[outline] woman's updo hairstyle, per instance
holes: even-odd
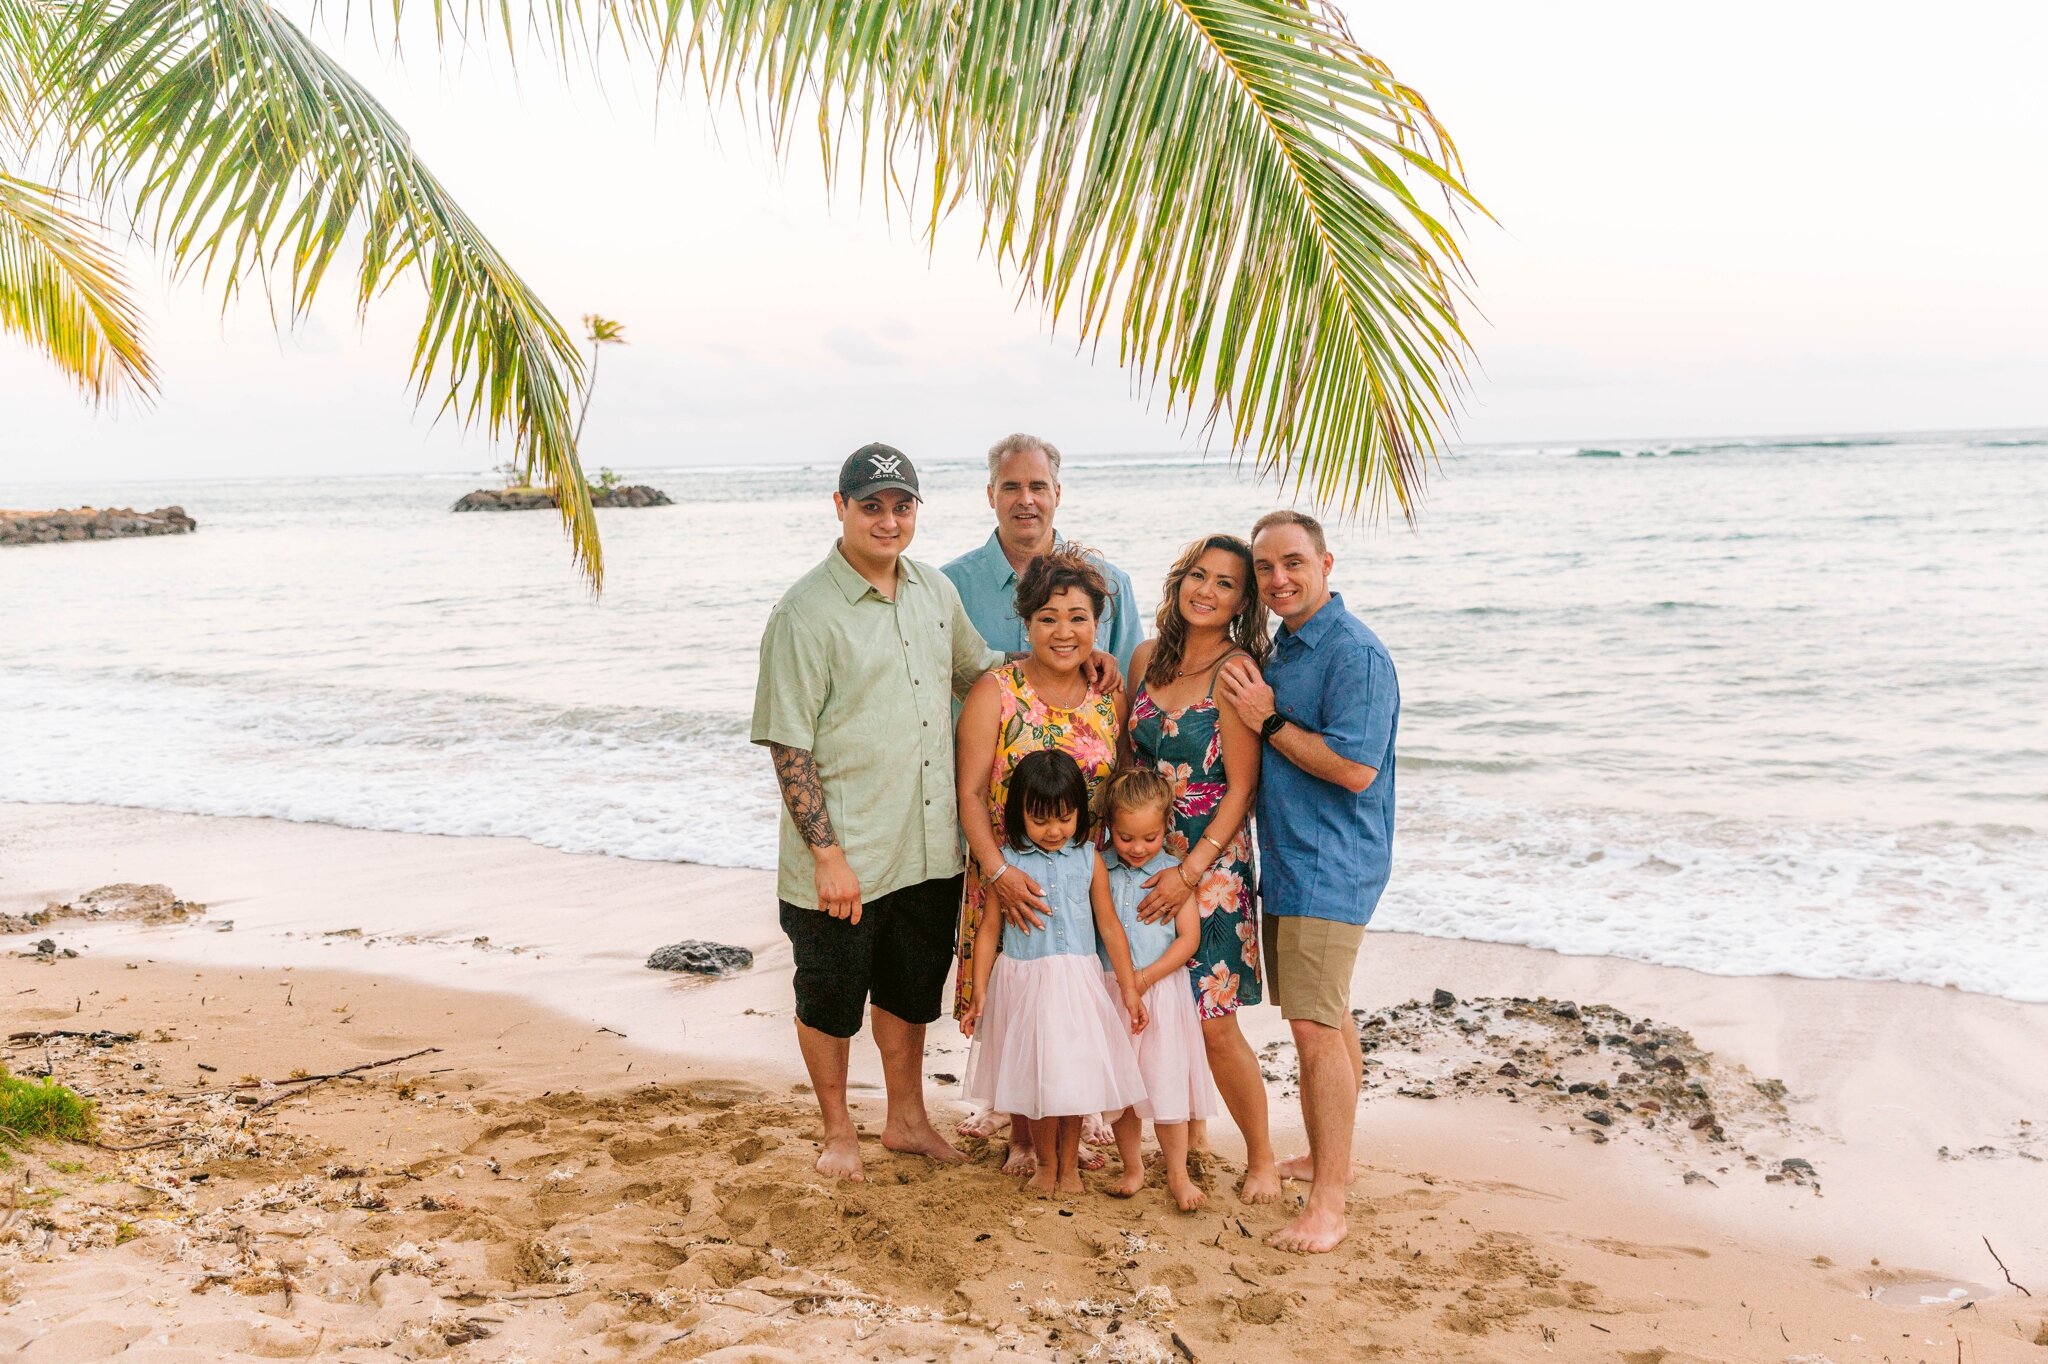
[[[1020,576],[1014,601],[1017,617],[1027,621],[1057,594],[1077,587],[1089,597],[1095,619],[1100,620],[1107,606],[1110,590],[1104,575],[1085,549],[1071,542],[1060,542],[1048,553],[1034,557]]]

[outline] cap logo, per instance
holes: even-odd
[[[901,458],[897,456],[877,456],[870,456],[873,477],[892,477],[899,476],[901,472]]]

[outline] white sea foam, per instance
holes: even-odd
[[[2048,577],[2048,545],[2034,524],[2048,487],[2037,435],[1981,433],[1950,438],[1606,444],[1685,459],[1576,459],[1579,443],[1462,455],[1445,462],[1421,535],[1341,528],[1336,583],[1394,651],[1403,684],[1401,811],[1395,876],[1375,926],[1738,973],[1891,979],[2048,1001],[2048,662],[2048,596],[2009,588]],[[257,815],[405,832],[519,837],[562,850],[759,867],[772,864],[777,801],[766,760],[746,740],[759,627],[775,597],[830,541],[826,466],[692,471],[677,508],[601,513],[611,577],[595,602],[569,571],[553,518],[449,516],[450,479],[243,480],[201,485],[0,491],[0,505],[182,503],[201,520],[196,537],[0,550],[0,800],[103,803],[218,815]],[[1243,526],[1271,500],[1218,468],[1165,457],[1072,466],[1060,523],[1149,586],[1196,533]],[[929,461],[916,554],[940,562],[987,535],[977,465]]]

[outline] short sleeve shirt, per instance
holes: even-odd
[[[821,563],[790,587],[771,613],[762,638],[751,741],[807,750],[816,761],[828,814],[866,901],[962,870],[956,803],[951,701],[1002,659],[985,646],[944,573],[901,558],[894,601],[878,593],[834,547]],[[814,861],[785,806],[780,821],[777,897],[799,907],[816,908]]]
[[[990,646],[1010,654],[1028,651],[1025,623],[1017,616],[1014,603],[1018,578],[994,531],[985,544],[946,563],[943,571],[958,589],[971,621]],[[1107,581],[1112,593],[1098,628],[1097,646],[1116,657],[1120,668],[1128,671],[1132,654],[1144,637],[1141,613],[1128,575],[1099,556],[1090,556]]]
[[[1272,745],[1266,746],[1257,800],[1262,912],[1272,915],[1299,915],[1361,925],[1369,921],[1389,879],[1395,810],[1395,748],[1400,706],[1398,680],[1389,654],[1376,634],[1347,610],[1340,595],[1336,594],[1297,632],[1281,627],[1264,671],[1279,713],[1295,724],[1319,735],[1340,756],[1376,770],[1376,778],[1363,792],[1355,793],[1303,771]]]

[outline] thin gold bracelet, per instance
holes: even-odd
[[[1201,837],[1201,841],[1208,843],[1217,850],[1219,856],[1228,856],[1227,851],[1223,845],[1205,832]]]
[[[1181,863],[1176,866],[1177,873],[1186,888],[1193,890],[1197,887],[1200,879],[1190,880],[1185,863]]]

